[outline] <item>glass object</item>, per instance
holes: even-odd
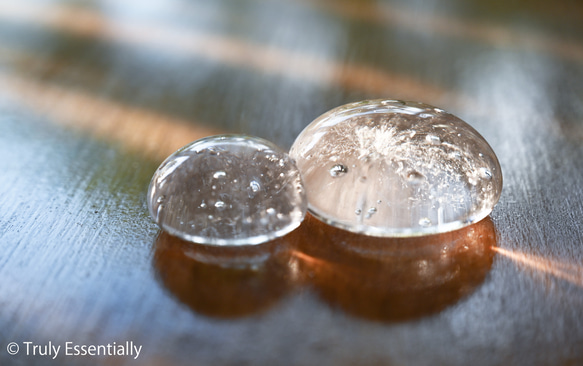
[[[299,171],[288,155],[273,144],[260,138],[235,135],[220,135],[198,140],[182,148],[166,159],[154,174],[148,192],[148,205],[151,215],[161,228],[171,234],[193,242],[218,245],[246,245],[262,243],[284,235],[301,225],[307,209],[307,202]]]
[[[422,103],[391,100],[372,100],[348,104],[334,109],[320,116],[302,131],[291,148],[290,155],[296,162],[302,176],[309,202],[309,211],[326,223],[354,232],[375,236],[413,236],[444,232],[460,228],[482,219],[490,213],[500,197],[502,186],[502,172],[495,153],[482,136],[464,121],[440,109]]]

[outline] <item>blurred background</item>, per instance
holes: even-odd
[[[0,1],[0,363],[4,365],[86,364],[307,365],[468,365],[583,365],[583,3],[573,0],[543,1],[223,0],[25,1]],[[267,138],[287,150],[304,127],[325,111],[348,102],[380,98],[411,100],[432,104],[459,116],[479,131],[498,155],[505,178],[502,198],[488,219],[458,232],[414,240],[379,240],[338,232],[310,218],[295,232],[279,240],[254,248],[208,248],[185,243],[160,232],[147,214],[145,195],[152,173],[167,155],[197,138],[219,133],[243,133]],[[138,360],[126,356],[56,357],[27,355],[22,346],[27,341],[42,344],[100,344],[132,342],[144,346]],[[11,341],[21,345],[20,354],[10,355],[6,348]]]

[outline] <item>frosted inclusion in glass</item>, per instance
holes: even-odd
[[[489,214],[499,199],[502,188],[502,174],[498,160],[492,149],[480,134],[462,120],[440,109],[421,103],[390,100],[372,100],[344,105],[322,115],[304,129],[292,146],[290,156],[295,159],[303,178],[309,202],[309,209],[315,216],[332,225],[352,231],[375,236],[414,236],[454,230],[480,220]]]
[[[153,175],[148,194],[148,205],[151,215],[161,228],[183,239],[199,243],[221,245],[241,245],[258,244],[284,235],[299,226],[307,211],[307,202],[298,169],[287,154],[268,141],[248,136],[222,135],[198,140],[184,147],[166,159]]]

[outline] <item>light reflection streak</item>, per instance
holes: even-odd
[[[578,43],[545,34],[514,30],[506,27],[484,22],[472,21],[466,21],[449,16],[438,15],[434,13],[426,14],[416,12],[385,3],[373,6],[370,2],[320,1],[302,0],[313,5],[351,19],[357,19],[384,25],[390,25],[416,32],[428,33],[455,38],[477,41],[497,47],[540,51],[559,56],[565,59],[583,62],[583,47]]]
[[[545,258],[529,254],[522,253],[517,251],[512,251],[493,246],[492,249],[501,255],[532,270],[546,274],[548,274],[571,283],[579,287],[583,287],[583,264],[579,265],[567,263],[552,259]]]
[[[120,143],[128,150],[142,154],[154,159],[161,160],[180,147],[196,139],[219,133],[219,131],[197,125],[192,125],[192,122],[182,120],[140,108],[129,106],[79,91],[36,81],[30,78],[0,73],[0,83],[3,87],[1,94],[16,103],[27,107],[48,118],[51,122],[85,132],[90,132],[103,139]]]
[[[297,250],[292,250],[290,253],[292,257],[303,261],[311,264],[312,265],[317,265],[319,266],[326,265],[326,262],[322,260],[309,255],[303,253]]]
[[[28,6],[22,2],[0,3],[0,17],[12,21],[16,20],[30,23],[81,36],[145,47],[151,47],[198,56],[226,64],[278,75],[301,79],[320,84],[340,86],[349,89],[361,90],[376,95],[389,95],[403,99],[423,100],[436,104],[443,104],[442,98],[458,103],[463,97],[441,88],[412,78],[363,65],[343,63],[321,58],[315,55],[304,54],[252,43],[240,39],[212,34],[197,33],[191,30],[174,29],[166,25],[132,19],[117,20],[112,18],[107,18],[99,12],[72,6],[64,6],[45,8],[41,6]]]

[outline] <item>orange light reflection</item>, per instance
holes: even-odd
[[[144,154],[153,159],[161,160],[180,147],[194,140],[221,132],[176,118],[141,108],[133,107],[77,90],[73,90],[63,87],[40,82],[28,77],[10,75],[0,72],[0,82],[5,88],[3,94],[13,99],[15,103],[23,105],[48,118],[54,123],[82,131],[91,133],[101,138],[119,143],[128,150]]]
[[[583,265],[579,265],[561,262],[557,260],[549,259],[519,252],[511,251],[497,247],[491,247],[494,251],[510,259],[535,271],[541,272],[569,282],[579,287],[583,287]]]
[[[464,20],[455,17],[430,13],[424,14],[413,10],[387,3],[378,4],[370,2],[320,1],[302,0],[313,5],[351,19],[357,19],[385,26],[390,25],[416,32],[430,33],[445,37],[473,40],[497,47],[503,47],[517,49],[533,50],[556,55],[568,60],[583,61],[583,49],[579,43],[541,32],[537,33],[518,30],[488,22],[479,22],[475,20]]]
[[[81,36],[110,41],[174,51],[206,58],[220,63],[304,80],[325,85],[334,85],[381,95],[392,95],[401,99],[425,100],[434,104],[447,99],[455,103],[467,98],[431,84],[413,78],[360,64],[339,62],[308,54],[296,52],[250,42],[239,38],[184,30],[170,25],[127,19],[119,20],[89,9],[65,5],[47,7],[27,5],[21,2],[0,5],[0,18],[30,23]]]
[[[303,261],[311,264],[312,265],[316,265],[320,266],[326,264],[326,262],[320,259],[308,255],[296,250],[292,250],[291,252],[291,256]]]

